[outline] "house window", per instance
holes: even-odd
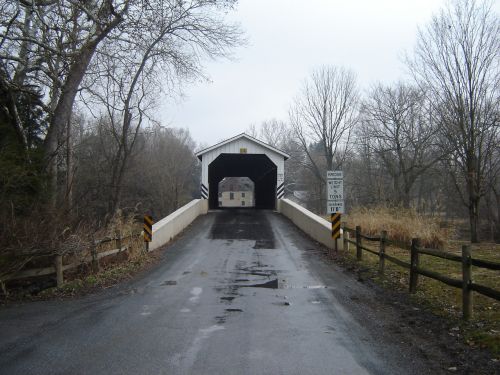
[[[234,200],[234,194],[232,191],[230,194],[230,200]]]
[[[247,152],[247,148],[240,148],[240,154],[246,154]]]
[[[241,194],[242,199],[243,198],[245,197],[245,193],[243,191]]]
[[[245,200],[244,202],[243,200],[241,203],[241,206],[245,206],[246,204]]]

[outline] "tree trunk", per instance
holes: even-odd
[[[493,194],[495,198],[496,202],[496,213],[492,211],[494,224],[494,229],[493,238],[496,243],[500,243],[500,194],[496,192],[498,191],[493,191]]]
[[[54,209],[56,206],[57,198],[56,194],[57,190],[57,165],[58,143],[58,135],[63,128],[67,125],[70,120],[75,97],[77,93],[79,86],[96,49],[98,43],[94,42],[87,45],[73,60],[69,70],[68,75],[61,90],[61,93],[53,114],[44,144],[47,169],[49,176],[49,187],[51,194],[51,204]]]
[[[478,213],[478,201],[471,201],[469,208],[470,233],[470,239],[471,243],[478,243],[478,224],[479,220]]]
[[[66,133],[66,186],[65,203],[66,211],[69,212],[72,207],[73,185],[73,156],[72,141],[71,124],[71,120],[67,122]]]
[[[409,187],[405,187],[403,193],[402,202],[403,206],[405,209],[409,209],[410,207],[410,189]]]

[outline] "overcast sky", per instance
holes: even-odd
[[[359,85],[364,90],[377,81],[389,83],[405,78],[406,72],[402,60],[405,51],[411,51],[416,39],[417,26],[425,24],[445,4],[444,0],[241,0],[230,18],[240,23],[249,41],[247,47],[236,49],[234,61],[225,60],[206,63],[206,71],[213,82],[192,84],[184,88],[186,97],[181,101],[165,101],[160,112],[160,119],[164,125],[188,128],[196,142],[209,145],[243,132],[252,124],[260,124],[263,120],[274,118],[286,120],[289,106],[306,78],[314,68],[323,65],[337,65],[352,69],[357,75]]]

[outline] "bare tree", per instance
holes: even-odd
[[[48,117],[48,123],[45,139],[45,152],[51,181],[53,200],[55,206],[57,161],[60,134],[70,121],[74,100],[82,80],[98,46],[123,20],[129,8],[129,0],[91,0],[83,2],[71,0],[39,1],[8,1],[3,4],[4,13],[0,16],[0,43],[2,47],[3,79],[6,86],[10,87],[14,93],[23,87],[35,87],[45,102],[42,106]],[[13,122],[19,134],[26,127],[18,120]],[[13,107],[11,113],[17,110]],[[15,105],[16,99],[11,101]]]
[[[85,89],[90,93],[90,107],[103,109],[100,116],[104,115],[108,119],[103,124],[109,124],[107,131],[111,132],[115,144],[111,165],[112,187],[109,199],[109,213],[113,213],[119,207],[123,178],[133,151],[139,130],[157,104],[159,93],[171,90],[185,80],[203,76],[201,61],[203,57],[215,58],[228,56],[230,49],[242,42],[241,33],[236,26],[225,23],[224,18],[219,14],[221,5],[209,0],[200,0],[183,2],[175,1],[159,1],[149,1],[146,7],[139,10],[132,7],[126,19],[121,26],[120,38],[107,40],[97,54],[92,71],[97,73],[88,75]]]
[[[364,134],[360,139],[370,143],[370,148],[374,153],[392,179],[396,204],[401,204],[408,209],[411,198],[410,193],[417,179],[431,167],[441,158],[441,154],[438,150],[436,140],[437,128],[433,122],[432,109],[421,90],[399,82],[394,88],[381,85],[374,86],[362,106],[362,123],[361,130]]]
[[[142,172],[142,180],[147,188],[148,194],[151,198],[151,212],[158,217],[163,217],[174,211],[193,198],[191,194],[194,190],[197,194],[199,184],[192,179],[198,161],[193,152],[197,146],[186,129],[167,129],[156,127],[146,137],[146,147],[143,158],[138,158],[150,167]]]
[[[325,182],[325,170],[330,170],[341,167],[347,155],[352,131],[357,119],[358,92],[354,73],[344,69],[330,66],[325,66],[313,71],[310,77],[305,83],[300,94],[295,100],[289,112],[290,122],[296,136],[307,158],[309,167],[321,187],[319,196],[325,195],[322,192]],[[321,200],[316,209],[323,211]]]
[[[309,80],[305,82],[301,93],[295,100],[290,112],[290,121],[295,133],[303,147],[305,152],[309,155],[309,144],[314,143],[320,144],[327,170],[339,166],[345,158],[347,149],[353,127],[357,120],[357,105],[358,95],[354,73],[342,68],[332,67],[323,67],[313,71]],[[309,157],[312,164],[316,164],[313,158]]]
[[[204,57],[212,58],[227,55],[230,49],[240,41],[241,34],[236,27],[225,24],[224,13],[236,0],[191,0],[187,1],[169,0],[164,1],[114,0],[90,0],[86,1],[64,0],[27,0],[19,1],[7,0],[0,5],[0,89],[9,94],[8,108],[6,112],[21,144],[27,149],[26,127],[18,113],[19,95],[25,91],[36,94],[47,117],[47,125],[45,129],[44,145],[47,167],[49,173],[53,205],[56,201],[57,181],[57,162],[61,155],[61,145],[68,142],[70,120],[76,96],[98,52],[119,63],[135,65],[127,85],[128,92],[135,92],[146,73],[154,65],[161,66],[164,72],[170,70],[175,73],[169,77],[190,77],[203,75],[201,62]],[[124,105],[128,105],[133,100],[124,93]],[[128,114],[123,118],[126,123],[133,115]],[[118,83],[122,77],[114,77]],[[94,73],[101,71],[99,66]]]
[[[499,104],[499,90],[500,72],[499,68],[500,48],[500,27],[498,15],[493,12],[491,2],[468,0],[455,0],[444,9],[424,28],[419,30],[418,39],[413,58],[407,60],[416,80],[428,93],[438,115],[442,132],[443,145],[449,156],[448,165],[454,179],[457,190],[461,195],[464,205],[468,208],[472,243],[478,241],[478,211],[480,199],[485,193],[485,173],[493,151],[497,146],[498,118],[495,114]]]
[[[252,124],[247,128],[246,133],[271,145],[287,153],[290,157],[285,164],[285,177],[284,184],[285,196],[292,194],[294,190],[298,190],[302,189],[300,181],[300,176],[301,170],[304,166],[304,153],[301,146],[295,136],[294,131],[285,121],[274,118],[268,120],[264,120],[259,126]]]

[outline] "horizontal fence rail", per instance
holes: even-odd
[[[418,276],[421,275],[438,281],[452,287],[462,289],[462,309],[463,317],[466,321],[472,317],[473,298],[472,293],[473,291],[481,294],[487,297],[500,301],[500,291],[494,289],[480,284],[472,282],[472,266],[490,270],[500,270],[500,263],[491,261],[472,258],[469,244],[462,246],[462,254],[459,255],[436,249],[421,247],[420,242],[418,238],[413,239],[410,244],[400,241],[387,238],[387,231],[382,231],[380,236],[370,236],[362,233],[359,225],[355,229],[350,228],[343,224],[343,235],[344,249],[348,249],[348,244],[356,245],[356,259],[361,262],[363,250],[379,257],[379,275],[383,275],[385,268],[385,260],[389,261],[399,266],[409,270],[409,290],[412,294],[416,292],[418,284]],[[419,265],[421,254],[435,257],[449,261],[460,263],[462,264],[462,279],[451,278],[443,274],[423,268]],[[386,246],[391,244],[392,246],[410,251],[410,262],[399,259],[386,253]],[[374,242],[379,242],[379,250],[363,246],[363,240]],[[350,234],[355,235],[355,240],[350,239]]]
[[[19,280],[29,278],[47,276],[55,274],[58,288],[64,283],[63,273],[68,270],[76,268],[85,264],[90,264],[94,272],[98,272],[100,265],[98,260],[111,256],[126,252],[131,248],[128,246],[121,246],[124,240],[135,238],[140,238],[142,232],[131,234],[123,237],[118,230],[115,237],[108,237],[98,240],[92,241],[89,254],[68,264],[65,264],[63,255],[57,254],[43,254],[38,256],[34,256],[31,260],[39,259],[45,257],[51,256],[53,260],[53,265],[45,267],[36,268],[21,270],[4,277],[0,282],[5,283],[6,281]],[[115,243],[116,248],[102,251],[97,250],[102,245],[111,242]]]

